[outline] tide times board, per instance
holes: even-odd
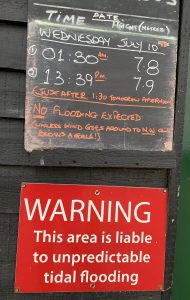
[[[173,147],[173,138],[175,95],[178,33],[178,18],[179,4],[177,0],[164,1],[123,0],[118,3],[114,0],[106,1],[59,1],[43,1],[37,2],[29,0],[28,27],[27,68],[26,93],[25,140],[25,149],[30,152],[34,150],[65,148],[125,150],[160,151],[171,151]]]

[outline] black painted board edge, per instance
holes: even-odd
[[[168,169],[175,168],[176,162],[175,157],[175,152],[167,153],[146,153],[138,151],[121,152],[117,151],[113,152],[105,151],[90,151],[69,150],[39,151],[35,153],[27,154],[24,150],[21,145],[16,145],[12,144],[2,146],[1,148],[0,161],[0,165],[5,166],[5,165],[14,166],[39,166],[54,167],[52,166],[61,167],[79,167],[88,168],[86,167],[94,168],[92,167],[101,168],[129,168],[164,169]],[[15,149],[12,151],[13,147]]]
[[[165,290],[162,295],[162,300],[169,300],[171,296],[170,294],[173,282],[172,279],[173,275],[174,261],[174,252],[176,236],[176,228],[178,208],[180,184],[180,170],[182,154],[183,129],[184,125],[185,99],[187,80],[188,59],[189,49],[190,24],[190,20],[189,16],[190,12],[190,0],[181,0],[180,15],[179,45],[178,55],[177,76],[176,103],[175,112],[175,128],[174,143],[176,154],[176,169],[170,170],[169,181],[169,191],[170,189],[169,198],[168,223],[167,236],[167,243],[165,278]]]

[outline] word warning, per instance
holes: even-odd
[[[22,185],[20,209],[19,234],[18,241],[15,287],[15,291],[20,293],[45,292],[72,292],[135,291],[157,291],[163,289],[164,281],[165,247],[165,243],[167,216],[167,205],[168,191],[160,188],[146,188],[99,186],[40,184],[27,183]]]

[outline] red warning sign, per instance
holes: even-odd
[[[146,188],[99,186],[71,185],[39,184],[26,183],[22,185],[20,209],[19,234],[18,241],[15,287],[16,291],[21,293],[44,292],[83,292],[88,291],[92,292],[115,291],[155,291],[163,289],[164,279],[165,244],[167,216],[167,204],[168,192],[160,188]]]

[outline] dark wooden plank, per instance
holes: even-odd
[[[47,168],[19,167],[1,166],[0,171],[0,212],[9,213],[19,213],[19,202],[21,182],[51,183],[74,184],[104,185],[126,186],[163,187],[163,188],[167,187],[167,170],[129,169],[114,169],[114,173],[112,169],[84,168]]]
[[[15,261],[16,257],[17,236],[18,230],[18,221],[19,217],[18,214],[1,214],[0,212],[0,242],[1,240],[0,247],[0,262],[10,262]]]
[[[9,215],[1,214],[0,215],[0,261],[8,261],[7,257],[8,249],[8,244],[9,244],[8,240],[9,234]]]
[[[19,118],[24,118],[25,100],[25,73],[23,72],[13,72],[4,70],[0,70],[0,117]]]
[[[3,1],[5,0],[0,0],[0,20],[6,20],[13,21],[26,22],[27,20],[27,0],[9,0]]]
[[[18,25],[19,24],[4,23],[0,23],[0,38],[1,42],[0,53],[0,68],[18,69],[23,70],[26,68],[26,26]]]
[[[125,167],[132,168],[136,167],[143,168],[171,168],[175,167],[175,152],[159,152],[123,151],[117,151],[105,150],[101,151],[87,150],[58,150],[34,151],[31,153],[27,153],[24,149],[24,123],[22,120],[12,119],[0,119],[0,138],[1,142],[0,161],[0,165],[21,165],[44,166],[71,166],[94,167]]]

